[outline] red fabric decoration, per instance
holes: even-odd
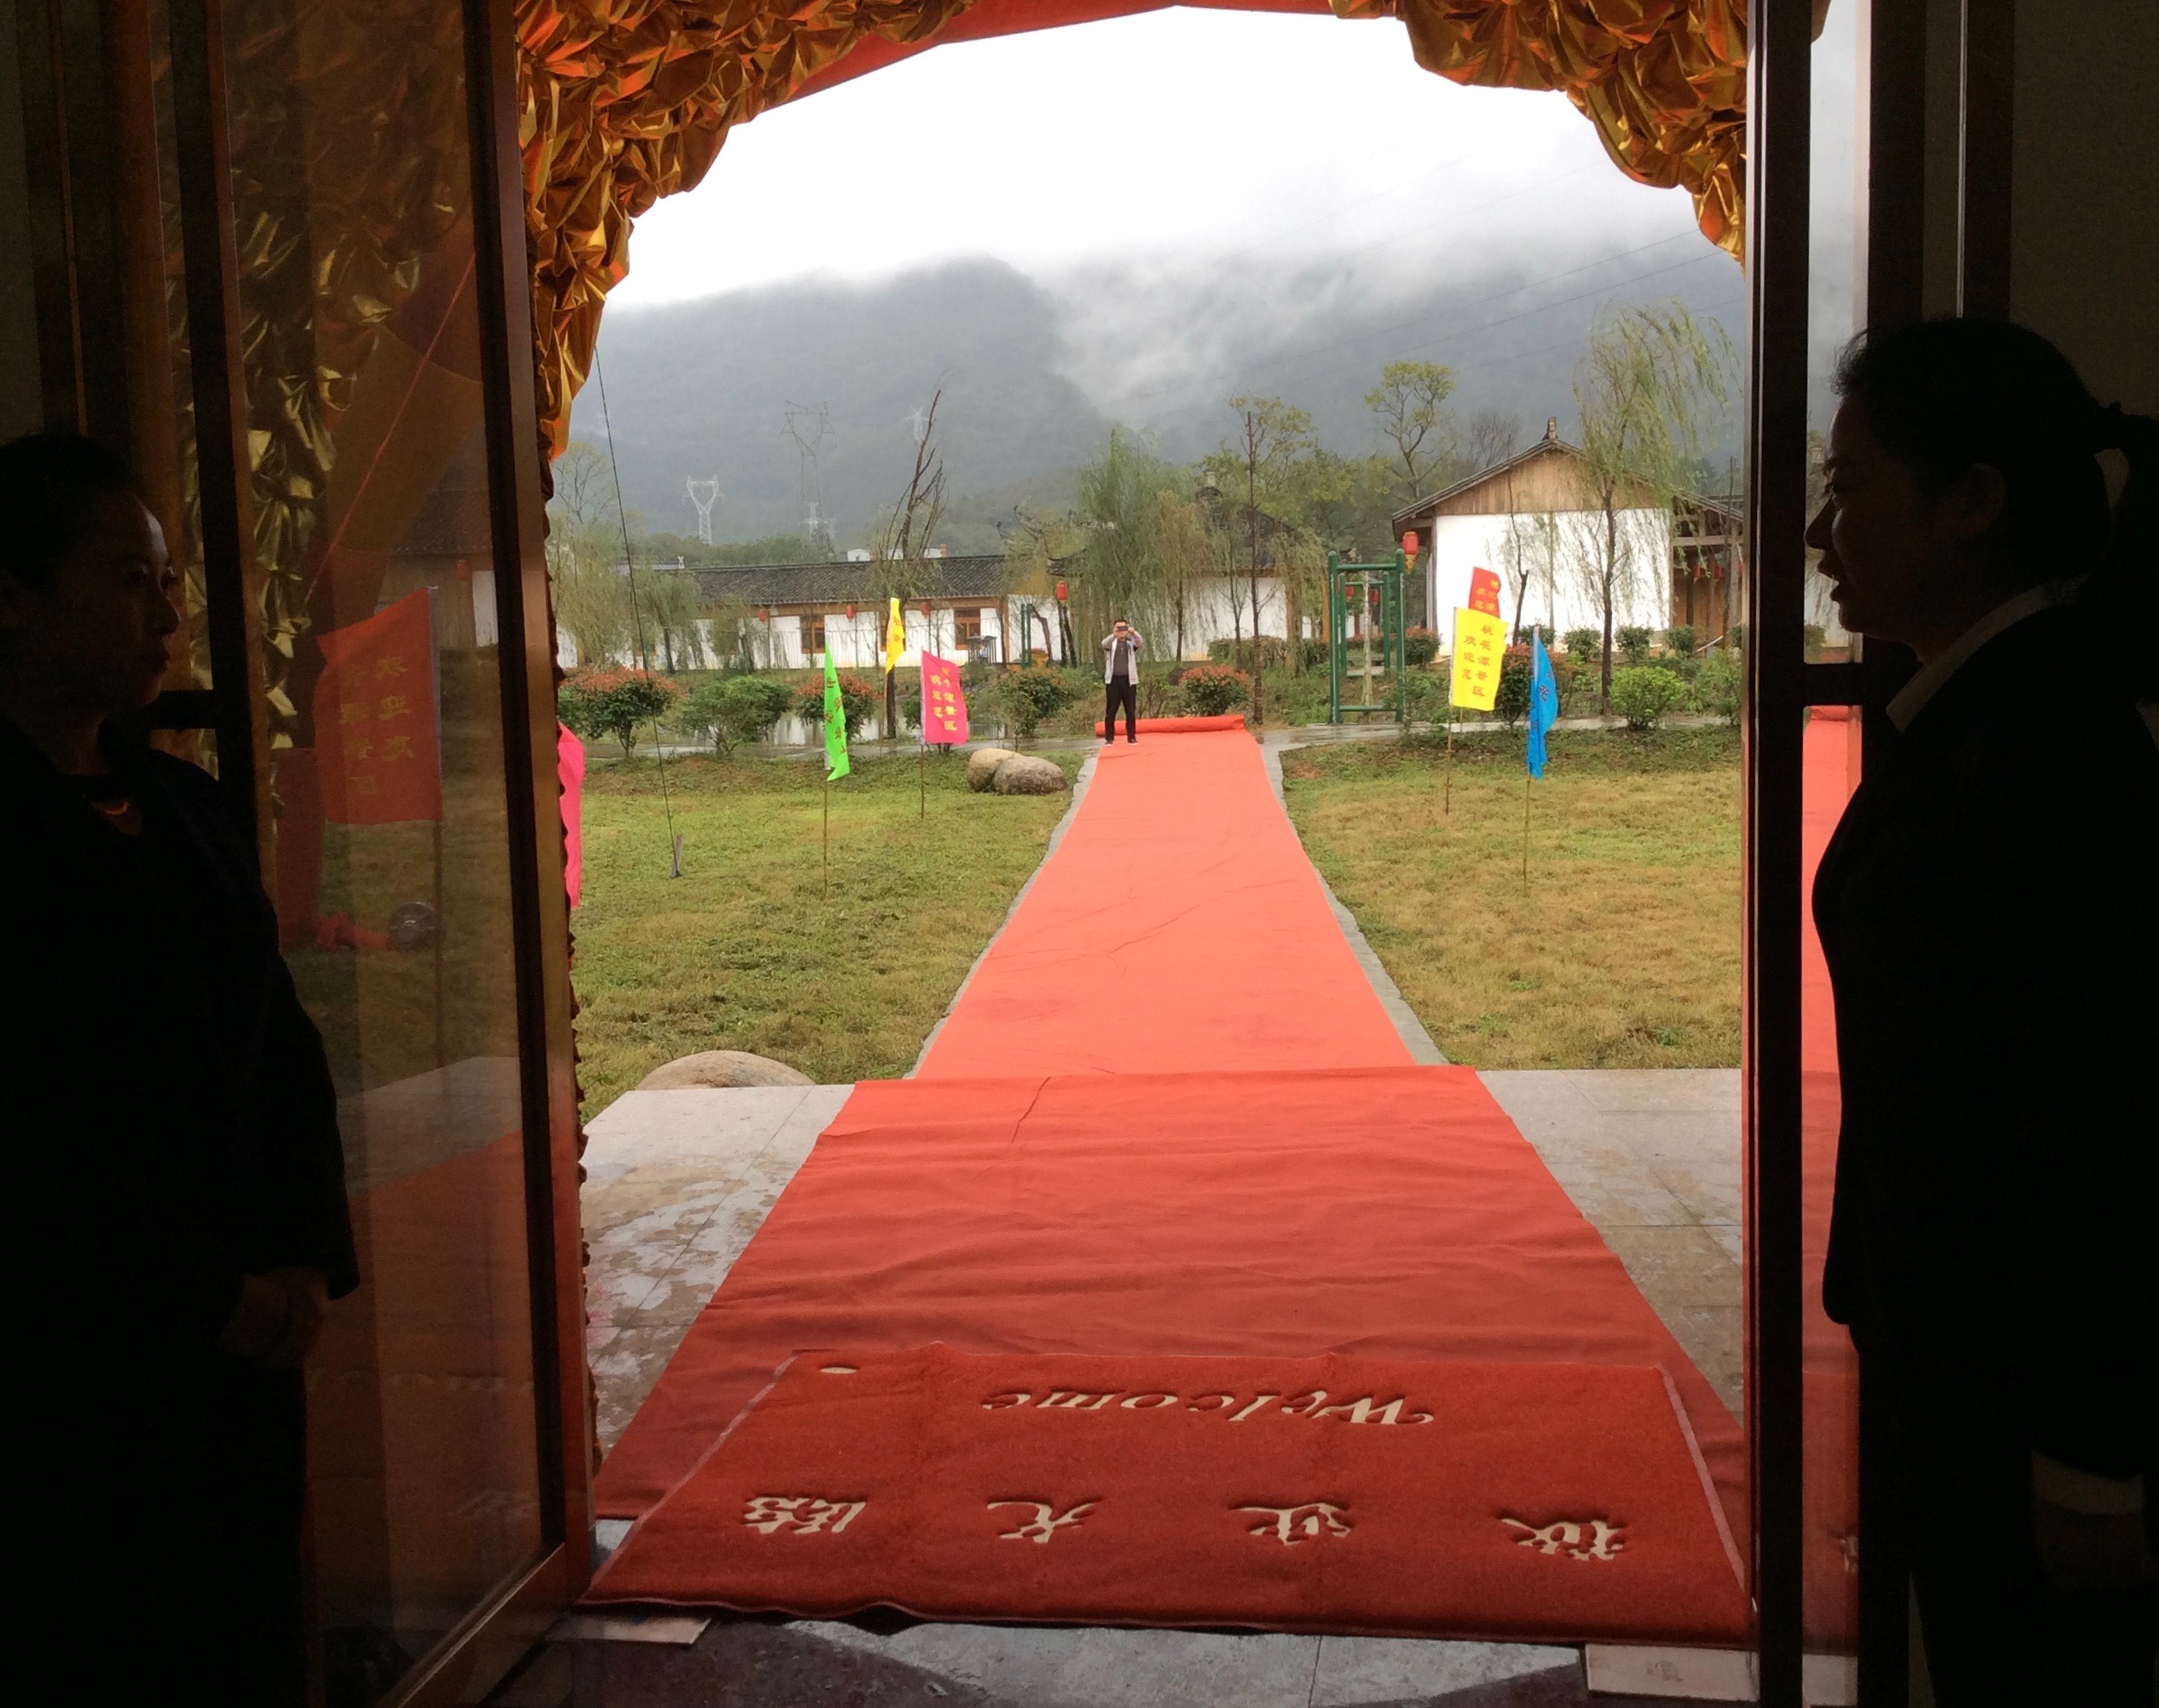
[[[331,823],[366,824],[439,819],[442,814],[437,682],[433,641],[431,591],[423,588],[364,620],[319,637],[326,665],[314,693],[317,774],[323,815]]]
[[[585,773],[585,750],[580,739],[566,726],[558,722],[558,779],[561,789],[561,811],[564,832],[565,863],[565,887],[569,906],[574,909],[580,905],[582,871],[582,792]]]
[[[1499,575],[1485,568],[1472,568],[1468,607],[1495,617],[1502,616],[1501,608],[1501,582]]]

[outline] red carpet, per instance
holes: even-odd
[[[1164,718],[1143,717],[1138,720],[1137,730],[1139,734],[1179,734],[1240,730],[1246,727],[1242,714],[1223,714],[1211,716],[1185,716]],[[1094,734],[1099,737],[1106,735],[1102,721],[1098,720],[1094,726]],[[1127,727],[1121,719],[1118,728],[1122,733]]]
[[[1744,1639],[1747,1612],[1734,1553],[1671,1389],[1659,1370],[1620,1365],[1384,1362],[1369,1359],[977,1357],[932,1347],[880,1356],[847,1350],[804,1354],[614,1555],[587,1598],[593,1602],[667,1603],[832,1618],[886,1604],[920,1616],[1511,1637],[1580,1636],[1730,1643]]]
[[[1632,1393],[1644,1369],[1668,1370],[1733,1528],[1744,1520],[1741,1431],[1612,1255],[1469,1069],[1415,1067],[1342,936],[1248,734],[1225,731],[1107,749],[1068,833],[965,989],[916,1080],[859,1085],[694,1326],[596,1480],[600,1513],[634,1517],[670,1496],[699,1511],[700,1487],[741,1494],[728,1446],[686,1483],[716,1439],[801,1349],[842,1346],[865,1358],[942,1344],[971,1355],[1460,1361],[1518,1367],[1483,1388],[1495,1408],[1476,1429],[1538,1439],[1558,1466],[1594,1463],[1608,1431],[1604,1399],[1532,1418],[1518,1405],[1540,1366],[1578,1366],[1584,1391]],[[1620,1615],[1549,1597],[1543,1581],[1511,1602],[1419,1602],[1413,1628],[1581,1637]],[[1353,1601],[1250,1604],[1207,1617],[1348,1629],[1408,1629],[1398,1594],[1374,1576]],[[1111,1618],[1090,1603],[1010,1605],[995,1571],[933,1605],[978,1617]],[[1730,1573],[1692,1598],[1667,1594],[1643,1634],[1726,1632]],[[915,1578],[729,1590],[791,1608],[828,1597],[930,1595]],[[641,1538],[686,1534],[670,1516],[627,1543],[609,1595],[645,1579]],[[1507,1487],[1436,1484],[1418,1497],[1505,1502]],[[1143,1622],[1185,1618],[1158,1597],[1114,1616]],[[1635,1504],[1635,1523],[1680,1523],[1679,1510]],[[1128,1556],[1122,1569],[1135,1584],[1153,1572]]]
[[[1717,1481],[1736,1512],[1743,1460],[1738,1428],[1604,1244],[1469,1069],[1413,1068],[1262,1074],[872,1082],[858,1087],[697,1323],[597,1478],[601,1513],[634,1516],[667,1492],[790,1355],[813,1345],[891,1353],[939,1341],[970,1353],[1318,1356],[1662,1365],[1671,1371]]]
[[[1833,998],[1809,904],[1805,912],[1802,974],[1802,1099],[1806,1455],[1803,1485],[1806,1526],[1804,1550],[1806,1637],[1812,1649],[1848,1652],[1856,1641],[1856,1557],[1849,1544],[1857,1530],[1857,1363],[1847,1331],[1828,1319],[1821,1307],[1821,1277],[1828,1229],[1840,1110]],[[1809,898],[1817,867],[1859,775],[1859,722],[1816,716],[1806,732],[1803,782],[1803,883]]]
[[[1104,747],[1080,811],[986,959],[979,965],[919,1071],[923,1080],[1045,1072],[1122,1074],[1407,1065],[1409,1057],[1334,922],[1320,881],[1269,785],[1258,743],[1242,728]]]

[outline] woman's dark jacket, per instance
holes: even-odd
[[[63,777],[14,725],[0,719],[0,1023],[7,1058],[17,1234],[57,1311],[43,1313],[67,1377],[88,1390],[132,1387],[155,1366],[175,1374],[210,1362],[246,1273],[294,1265],[322,1270],[335,1297],[358,1284],[333,1092],[321,1037],[300,1006],[278,946],[273,913],[209,777],[198,768],[155,752],[114,750],[141,817],[141,835],[130,838],[100,820],[75,780]]]
[[[2122,1477],[2154,1470],[2154,1367],[2159,1359],[2159,729],[2109,669],[2111,648],[2144,638],[2097,634],[2082,607],[2070,603],[2017,622],[1981,648],[1925,702],[1855,795],[1818,868],[1813,908],[1834,984],[1843,1111],[1824,1301],[1869,1356],[1883,1355],[1961,1395],[2019,1443],[2095,1474]]]

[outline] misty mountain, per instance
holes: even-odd
[[[813,279],[608,316],[600,345],[625,499],[650,529],[695,532],[685,480],[716,478],[724,497],[714,515],[715,538],[749,539],[800,527],[808,499],[818,498],[841,545],[858,544],[878,510],[904,493],[915,453],[913,416],[943,387],[936,431],[954,495],[1020,483],[1039,473],[1084,462],[1110,425],[1065,372],[1060,306],[1037,284],[1001,263],[957,264],[861,288]],[[598,388],[589,384],[576,400],[574,434],[605,444]]]
[[[1518,417],[1526,443],[1553,415],[1572,425],[1571,373],[1595,314],[1605,305],[1677,299],[1739,337],[1743,300],[1738,267],[1690,235],[1616,257],[1519,253],[1459,257],[1445,280],[1398,279],[1383,290],[1320,258],[1297,269],[1201,265],[1178,272],[1114,264],[1036,279],[1000,261],[970,258],[867,284],[816,279],[608,315],[600,343],[625,497],[649,529],[695,532],[685,480],[716,478],[724,497],[714,516],[715,539],[748,539],[799,527],[813,495],[842,546],[862,543],[878,510],[903,491],[914,456],[913,415],[943,385],[937,425],[953,498],[948,532],[954,551],[995,549],[995,519],[1019,502],[1055,512],[1076,498],[1075,469],[1097,452],[1113,420],[1148,434],[1172,460],[1191,461],[1227,438],[1233,420],[1221,401],[1234,391],[1281,395],[1311,410],[1322,439],[1343,455],[1382,448],[1362,400],[1387,361],[1407,357],[1446,363],[1457,372],[1459,416],[1494,407]],[[605,443],[598,387],[588,384],[574,407],[575,436]]]

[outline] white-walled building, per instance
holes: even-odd
[[[1394,516],[1395,533],[1417,532],[1429,620],[1444,637],[1452,609],[1468,604],[1471,570],[1488,568],[1502,577],[1502,614],[1509,622],[1548,626],[1556,633],[1603,627],[1600,580],[1608,550],[1615,564],[1613,627],[1689,626],[1702,642],[1715,638],[1739,619],[1733,573],[1739,562],[1739,518],[1733,506],[1710,499],[1689,500],[1669,510],[1624,494],[1608,524],[1597,494],[1584,476],[1582,451],[1559,438],[1554,418],[1543,439],[1522,452],[1406,508]]]
[[[887,565],[858,558],[847,562],[695,568],[701,606],[740,614],[700,622],[714,657],[728,657],[746,646],[760,669],[820,669],[828,651],[837,669],[877,669],[888,616]],[[954,663],[975,658],[996,663],[1019,660],[1025,647],[1057,660],[1064,657],[1064,635],[1054,599],[1012,592],[1007,561],[1001,555],[932,555],[918,566],[903,610],[910,654],[929,650]]]

